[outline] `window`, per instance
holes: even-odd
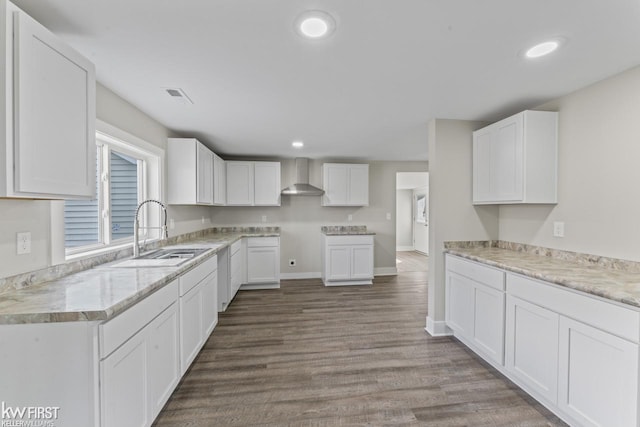
[[[153,152],[139,145],[123,141],[98,131],[96,135],[97,153],[97,197],[93,200],[67,200],[64,207],[65,251],[67,255],[71,255],[131,243],[133,238],[135,212],[139,203],[148,198],[159,198],[160,180],[160,157],[157,152]],[[139,217],[141,225],[157,226],[159,222],[159,213],[151,206],[145,205],[145,209],[141,210]],[[151,239],[159,237],[157,232],[144,233],[142,228],[140,235],[141,239]]]

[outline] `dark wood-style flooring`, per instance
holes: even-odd
[[[319,280],[283,281],[279,290],[240,291],[227,312],[221,314],[219,324],[192,366],[157,419],[155,426],[374,426],[559,426],[563,423],[451,337],[432,338],[424,330],[427,302],[426,271],[377,278],[373,286],[324,287]]]

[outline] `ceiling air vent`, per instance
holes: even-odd
[[[186,94],[183,89],[177,88],[163,88],[166,92],[171,98],[172,99],[183,104],[193,104],[193,102]]]

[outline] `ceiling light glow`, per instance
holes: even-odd
[[[298,16],[294,24],[296,32],[303,37],[310,39],[322,39],[327,37],[332,34],[335,29],[335,21],[328,13],[321,11],[314,10],[312,11],[307,11]]]
[[[525,54],[526,58],[536,58],[544,56],[550,54],[558,48],[560,44],[558,41],[552,40],[554,41],[547,41],[536,45],[527,50]]]
[[[305,144],[301,141],[296,141],[292,142],[292,147],[297,148],[302,148],[304,145]]]

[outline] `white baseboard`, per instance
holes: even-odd
[[[278,283],[256,284],[243,284],[240,286],[240,290],[257,290],[272,289],[276,289],[280,288],[280,284],[278,281]]]
[[[322,277],[320,272],[300,272],[296,273],[280,273],[280,279],[283,280],[309,279],[317,279]],[[374,276],[382,276],[397,275],[397,269],[394,267],[382,267],[380,268],[374,268]]]
[[[281,273],[280,275],[280,279],[283,280],[310,279],[322,278],[321,277],[321,273],[319,272],[300,272],[296,273]]]
[[[413,251],[415,250],[413,246],[397,246],[396,249],[396,251]]]
[[[395,267],[381,267],[379,268],[374,268],[374,276],[384,276],[397,275],[397,268]]]
[[[429,253],[425,252],[419,250],[415,250],[415,252],[417,252],[423,255],[428,256],[428,254]]]
[[[426,324],[425,331],[431,335],[432,337],[447,336],[453,335],[453,331],[447,326],[445,321],[435,321],[431,318],[427,316],[426,320]]]

